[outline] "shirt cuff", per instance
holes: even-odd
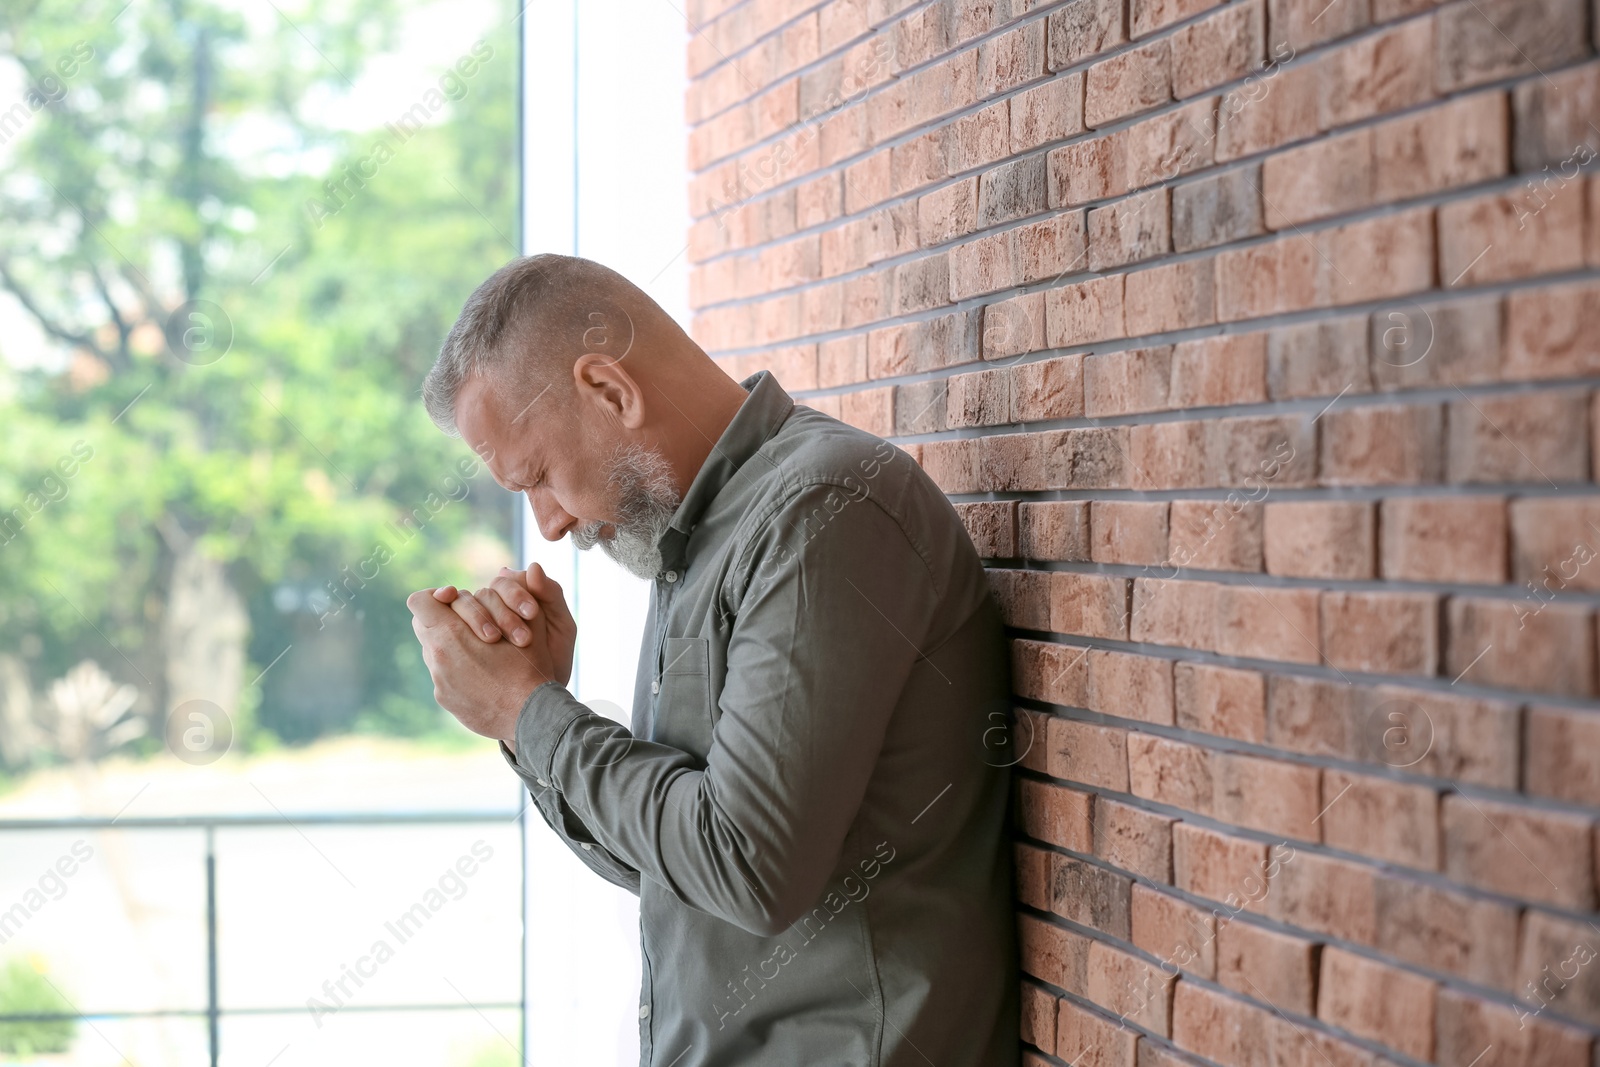
[[[532,775],[541,787],[552,785],[551,769],[557,745],[573,722],[589,710],[564,687],[553,680],[539,685],[527,698],[520,712],[515,729],[516,752],[513,765]],[[502,750],[509,757],[509,752],[502,743]]]

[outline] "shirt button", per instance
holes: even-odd
[[[549,782],[542,778],[537,778],[536,780],[538,784],[542,787],[549,787]]]
[[[660,690],[660,684],[659,680],[653,680],[651,683],[651,690],[652,694],[658,694]]]
[[[670,584],[675,583],[678,579],[678,573],[674,570],[668,570],[663,576],[666,582]]]
[[[585,842],[580,844],[581,849],[585,851],[591,851],[593,846],[589,843]]]
[[[650,1014],[650,1006],[647,1004],[641,1004],[639,1010],[639,1019],[647,1019]]]

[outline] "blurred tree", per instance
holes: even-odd
[[[133,709],[156,724],[181,700],[204,697],[294,739],[395,716],[410,727],[432,696],[403,647],[413,643],[403,595],[416,586],[470,580],[465,567],[503,552],[509,505],[463,447],[440,436],[422,413],[416,389],[463,300],[483,277],[514,254],[516,25],[497,8],[477,45],[414,74],[414,89],[376,129],[350,130],[328,120],[419,3],[415,0],[343,0],[300,7],[158,0],[109,5],[39,0],[5,8],[0,54],[19,65],[27,88],[10,110],[0,100],[0,150],[11,157],[0,188],[0,287],[47,338],[45,358],[0,335],[0,683],[0,732],[73,664],[90,657],[139,694]],[[260,694],[244,692],[264,669]]]

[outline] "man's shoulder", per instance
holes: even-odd
[[[845,491],[853,497],[869,496],[899,521],[910,519],[909,510],[934,504],[946,504],[942,494],[908,453],[882,438],[798,403],[787,420],[761,451],[769,462],[772,483],[764,497],[773,502],[830,487]]]

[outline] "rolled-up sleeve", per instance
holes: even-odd
[[[775,507],[743,550],[726,586],[732,625],[715,729],[704,767],[683,751],[635,737],[626,728],[591,712],[560,686],[544,685],[529,697],[517,727],[518,755],[616,862],[662,884],[685,903],[759,935],[779,934],[816,903],[836,865],[876,764],[891,715],[918,657],[940,595],[927,562],[896,520],[873,499],[826,484],[799,488]]]

